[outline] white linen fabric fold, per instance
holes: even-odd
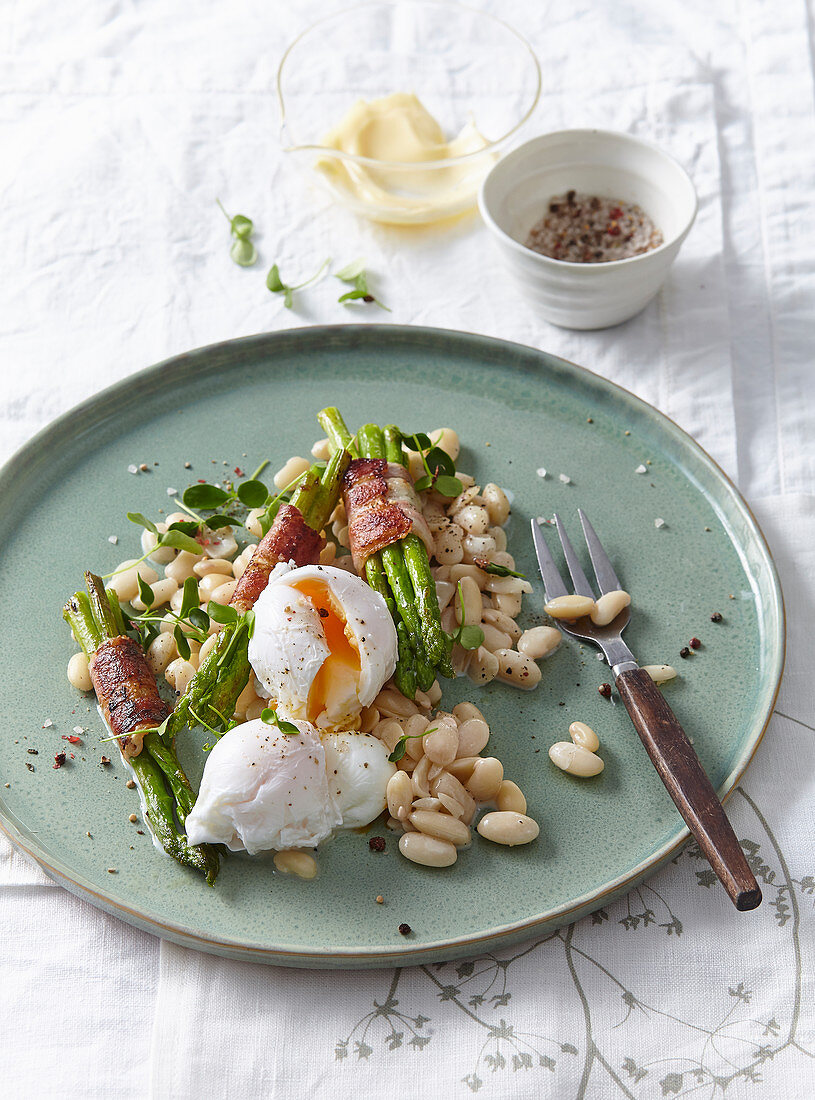
[[[692,847],[627,898],[544,941],[451,965],[372,972],[307,972],[252,966],[202,955],[135,931],[60,890],[0,837],[0,934],[4,946],[0,992],[0,1092],[9,1097],[336,1097],[369,1094],[400,1100],[428,1094],[522,1097],[803,1096],[815,1092],[815,753],[811,691],[815,605],[815,398],[809,333],[815,261],[811,208],[815,112],[808,12],[805,2],[620,0],[545,7],[529,0],[487,5],[529,36],[542,62],[545,89],[529,134],[571,125],[610,126],[652,138],[688,167],[700,195],[699,218],[661,293],[643,314],[617,329],[576,334],[548,326],[503,283],[492,260],[487,232],[474,216],[444,230],[399,230],[363,223],[329,203],[313,182],[298,176],[274,142],[273,78],[280,50],[313,17],[341,4],[181,3],[90,0],[79,9],[18,0],[0,31],[0,181],[4,210],[0,454],[4,458],[58,413],[117,378],[187,348],[250,333],[301,324],[382,321],[455,327],[531,344],[588,366],[656,404],[685,428],[738,480],[764,526],[782,576],[790,619],[788,664],[776,714],[729,811],[764,889],[765,903],[755,914],[736,916]],[[364,254],[378,293],[393,312],[339,307],[333,279],[314,286],[289,312],[263,288],[263,271],[277,261],[286,277],[308,276],[328,254],[340,263]],[[233,266],[215,197],[256,219],[261,263],[245,272]]]

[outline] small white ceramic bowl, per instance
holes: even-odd
[[[656,295],[695,218],[698,200],[690,177],[676,161],[651,143],[621,132],[585,129],[554,132],[531,140],[504,157],[490,170],[479,191],[479,208],[497,246],[500,257],[509,275],[545,319],[562,327],[587,330],[616,325],[636,315]],[[562,262],[542,255],[523,245],[532,227],[545,213],[548,199],[572,190],[640,205],[663,235],[663,245],[631,258],[599,263]]]

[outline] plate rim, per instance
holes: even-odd
[[[741,512],[764,557],[777,624],[775,635],[767,638],[767,652],[772,656],[774,685],[761,728],[716,792],[724,804],[750,765],[764,737],[775,708],[783,676],[786,654],[786,616],[783,592],[771,548],[759,522],[746,499],[718,462],[686,431],[669,416],[623,386],[582,365],[530,345],[464,330],[427,326],[380,323],[313,325],[267,331],[208,344],[175,355],[136,371],[89,396],[41,428],[0,466],[0,488],[28,460],[79,418],[93,413],[141,384],[162,377],[170,382],[172,373],[194,358],[209,358],[240,347],[250,349],[292,340],[326,341],[331,346],[332,338],[415,342],[431,340],[474,344],[501,354],[502,350],[550,361],[573,372],[633,406],[706,464]],[[419,945],[373,946],[362,950],[332,947],[297,950],[204,934],[184,924],[164,921],[145,909],[133,909],[24,838],[13,821],[0,808],[0,829],[12,844],[32,859],[49,877],[68,890],[127,923],[195,949],[268,964],[316,966],[333,963],[342,967],[404,965],[477,952],[487,945],[499,946],[533,937],[541,927],[561,927],[577,916],[596,910],[612,895],[618,896],[669,861],[691,836],[686,826],[671,840],[603,887],[546,912],[482,932],[451,937]]]

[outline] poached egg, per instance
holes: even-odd
[[[253,854],[263,851],[315,847],[338,827],[353,828],[373,821],[385,807],[387,782],[397,768],[388,759],[387,746],[371,735],[349,732],[323,735],[307,722],[294,720],[298,733],[286,733],[258,718],[228,731],[208,754],[197,802],[185,822],[189,843],[225,843],[230,850]]]
[[[272,700],[281,717],[312,723],[322,730],[347,730],[353,727],[363,707],[370,705],[396,668],[397,640],[394,624],[383,598],[356,575],[330,566],[311,565],[294,569],[283,563],[273,569],[268,584],[255,604],[255,626],[248,653],[260,693]]]

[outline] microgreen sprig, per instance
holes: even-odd
[[[331,259],[327,258],[315,274],[301,283],[292,285],[285,283],[281,277],[278,263],[273,264],[266,277],[266,285],[268,290],[273,293],[282,293],[284,297],[284,306],[288,309],[293,309],[293,296],[295,292],[318,281],[331,263]]]
[[[405,440],[411,448],[419,453],[426,474],[415,482],[416,491],[433,489],[442,495],[451,498],[458,496],[463,490],[463,483],[455,476],[456,470],[454,461],[444,450],[431,441],[426,433],[419,432],[410,434],[402,433]]]
[[[473,564],[488,574],[500,577],[514,577],[522,579],[526,579],[526,575],[522,573],[512,570],[507,567],[491,562],[488,559],[480,557],[474,557]]]
[[[185,580],[182,592],[182,604],[177,612],[167,609],[151,612],[154,596],[151,587],[138,575],[139,596],[146,609],[145,613],[137,616],[123,614],[128,625],[138,633],[140,644],[146,649],[158,633],[160,623],[167,619],[176,619],[173,634],[179,654],[183,659],[188,660],[191,654],[189,639],[202,643],[207,639],[210,622],[210,617],[199,605],[197,581],[196,577],[190,577]]]
[[[230,256],[237,265],[245,267],[251,266],[256,262],[258,254],[256,249],[250,238],[253,231],[253,221],[240,213],[232,217],[227,213],[220,200],[216,199],[217,204],[229,222],[231,235],[233,240],[230,250]]]
[[[467,624],[464,609],[464,601],[461,580],[457,586],[459,604],[462,614],[462,621],[457,630],[449,636],[454,644],[459,644],[464,650],[475,650],[484,643],[484,632],[480,627],[473,624]]]
[[[360,258],[353,261],[334,274],[336,279],[346,284],[350,285],[354,288],[338,297],[338,302],[346,304],[360,300],[365,303],[372,303],[389,312],[392,311],[371,293],[367,278],[364,258]]]
[[[275,709],[271,708],[265,708],[261,713],[260,717],[263,722],[277,727],[285,736],[299,735],[300,732],[297,726],[290,722],[279,717]]]
[[[436,731],[439,727],[432,727],[419,734],[413,735],[402,734],[388,758],[389,762],[398,763],[404,756],[407,749],[407,741],[411,739],[420,739]]]

